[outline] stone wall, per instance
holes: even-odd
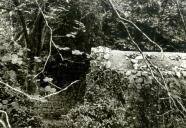
[[[108,48],[104,47],[99,47],[95,48],[92,48],[92,53],[91,53],[94,60],[91,61],[92,67],[91,69],[94,68],[94,65],[101,66],[106,66],[106,68],[120,72],[124,72],[130,69],[137,69],[141,67],[141,66],[145,68],[146,66],[142,56],[139,52],[131,51],[126,51],[112,50]],[[186,66],[186,53],[176,53],[166,52],[162,53],[158,52],[144,52],[144,56],[145,54],[153,64],[160,68],[163,68],[172,71],[179,71],[183,73],[185,76]]]
[[[157,52],[145,52],[144,54],[152,65],[150,66],[152,70],[147,67],[146,63],[141,54],[137,52],[112,50],[108,48],[104,47],[97,47],[92,49],[92,54],[91,52],[92,59],[90,63],[91,67],[91,72],[87,76],[87,86],[85,98],[86,104],[86,110],[84,115],[92,115],[89,118],[92,116],[96,117],[96,120],[102,120],[100,121],[94,121],[95,124],[99,124],[100,127],[105,127],[105,125],[112,127],[148,128],[167,127],[182,127],[186,126],[186,118],[183,117],[186,112],[185,108],[186,104],[185,100],[186,96],[186,53],[168,53],[166,52],[162,54]],[[98,113],[95,116],[94,113]],[[152,74],[153,71],[154,77]],[[92,122],[90,119],[90,123]]]
[[[125,110],[124,116],[126,116],[126,111],[134,104],[147,104],[151,101],[150,97],[156,98],[156,87],[158,87],[156,82],[152,76],[144,61],[142,56],[137,52],[112,50],[108,48],[104,47],[99,47],[95,48],[92,48],[91,56],[92,58],[90,65],[91,65],[90,71],[87,75],[86,79],[87,87],[85,83],[76,85],[64,92],[49,99],[49,102],[43,103],[36,103],[35,111],[39,113],[45,117],[58,118],[62,114],[66,114],[72,108],[76,105],[77,101],[81,101],[84,97],[84,91],[85,93],[85,98],[86,102],[90,103],[95,105],[104,102],[109,106],[117,106],[117,107]],[[159,67],[165,78],[169,89],[175,88],[179,87],[178,91],[182,89],[181,95],[186,93],[186,53],[168,53],[166,52],[162,54],[157,52],[146,52],[144,53],[153,64],[155,66]],[[137,108],[134,108],[134,110],[129,110],[134,117],[132,117],[133,121],[147,121],[147,116],[143,113],[139,113]],[[149,106],[155,110],[154,106],[152,106],[157,103],[156,100],[154,104],[150,104],[150,102],[148,107],[144,105],[144,111],[152,112],[149,110]],[[168,92],[163,91],[161,95],[163,96]],[[161,79],[157,75],[157,79],[161,81]],[[144,118],[140,117],[140,115],[144,115]],[[94,111],[93,107],[90,111]],[[87,105],[86,110],[89,110]],[[152,94],[145,94],[150,92]],[[155,90],[150,90],[153,88]],[[149,99],[149,101],[146,100]]]

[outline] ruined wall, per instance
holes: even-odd
[[[184,100],[186,97],[186,53],[162,53],[152,52],[144,53],[150,61],[155,67],[151,67],[157,80],[163,84],[159,85],[152,75],[141,55],[137,52],[112,50],[105,47],[92,48],[91,55],[92,59],[90,63],[90,71],[86,77],[86,90],[84,98],[84,104],[80,104],[80,106],[76,106],[75,110],[70,111],[75,105],[77,100],[75,94],[81,94],[81,89],[77,92],[80,86],[75,86],[74,93],[70,87],[66,93],[65,91],[62,95],[58,95],[50,98],[48,103],[42,104],[38,104],[38,112],[47,114],[56,113],[65,113],[69,112],[76,116],[75,121],[82,120],[82,116],[78,117],[77,113],[81,114],[85,117],[87,124],[96,124],[93,126],[101,127],[105,127],[105,125],[109,125],[113,127],[128,127],[132,128],[134,127],[155,128],[163,126],[168,127],[176,124],[172,124],[175,123],[185,126],[181,112],[185,113],[181,105],[185,106],[186,104]],[[156,66],[160,70],[164,77],[167,86],[165,86],[159,72],[158,72]],[[171,101],[169,96],[174,99],[175,104]],[[178,114],[178,118],[174,116]]]
[[[126,51],[112,50],[108,48],[104,47],[99,47],[95,48],[92,48],[92,52],[91,54],[94,59],[91,62],[92,66],[91,69],[93,69],[95,65],[96,66],[107,66],[105,67],[119,72],[123,72],[133,69],[137,69],[146,68],[146,65],[144,60],[143,59],[142,55],[138,52],[130,51]],[[186,66],[186,53],[178,53],[166,52],[162,53],[158,52],[144,52],[144,53],[153,64],[160,68],[163,68],[171,71],[175,73],[177,72],[177,71],[181,73],[185,76]]]
[[[186,104],[185,100],[186,96],[186,53],[164,53],[150,52],[144,53],[152,65],[150,66],[152,70],[149,70],[142,56],[138,52],[124,51],[112,50],[108,48],[104,47],[98,47],[96,48],[92,48],[92,52],[91,55],[93,59],[91,62],[91,72],[87,76],[87,88],[85,97],[86,105],[86,110],[84,115],[88,115],[95,116],[97,121],[94,122],[100,127],[104,127],[109,125],[111,127],[116,127],[145,128],[182,127],[186,126],[184,114],[186,113],[185,108]],[[90,119],[90,123],[92,122]]]

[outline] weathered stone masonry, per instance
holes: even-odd
[[[91,61],[91,72],[92,72],[98,69],[104,68],[112,70],[117,72],[123,74],[123,77],[127,77],[131,79],[129,79],[129,84],[134,83],[140,88],[142,84],[151,84],[154,78],[150,77],[147,79],[144,78],[150,76],[150,72],[146,69],[148,69],[142,57],[138,52],[126,51],[111,50],[111,49],[104,47],[98,47],[96,48],[92,48],[92,50],[91,55],[93,59]],[[160,68],[163,73],[166,77],[167,78],[174,78],[173,80],[175,83],[175,80],[181,82],[181,84],[186,84],[186,54],[184,53],[168,53],[166,52],[162,54],[157,52],[146,52],[143,54],[147,55],[151,62],[156,66]],[[76,103],[76,95],[73,93],[77,93],[77,89],[80,87],[85,88],[85,86],[77,85],[76,87],[76,84],[74,89],[74,87],[70,88],[66,91],[59,95],[54,96],[49,99],[49,102],[45,103],[39,103],[37,104],[38,112],[41,113],[50,115],[51,113],[53,114],[57,113],[57,115],[63,114],[67,113],[69,109],[73,107]],[[93,91],[95,90],[91,90],[92,82],[93,77],[90,77],[88,73],[87,78],[87,91]],[[72,90],[75,89],[74,91]],[[81,88],[80,91],[81,93]]]

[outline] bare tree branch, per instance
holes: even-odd
[[[0,123],[2,124],[4,128],[11,128],[11,126],[9,122],[9,118],[7,112],[2,110],[0,110],[0,114],[1,113],[5,115],[5,121],[2,119],[0,119]]]
[[[108,0],[112,8],[118,19],[119,19],[130,24],[136,28],[141,34],[149,40],[149,41],[160,49],[161,53],[163,53],[163,50],[160,45],[159,45],[147,36],[136,24],[131,21],[124,18],[120,16],[120,15],[117,10],[113,4],[112,0]]]
[[[49,52],[46,60],[42,70],[37,74],[34,76],[34,79],[38,77],[40,74],[44,72],[47,64],[51,56],[52,49],[52,45],[55,47],[61,58],[61,60],[63,60],[63,56],[62,55],[57,48],[57,47],[53,40],[53,31],[49,24],[48,23],[48,22],[45,17],[45,15],[42,10],[42,9],[39,5],[38,1],[36,0],[35,1],[35,2],[37,5],[39,9],[39,10],[43,17],[46,25],[46,27],[48,27],[50,32],[50,36],[49,47]]]
[[[52,93],[42,97],[30,95],[18,89],[14,88],[8,84],[2,81],[0,81],[0,85],[1,84],[10,89],[23,95],[27,97],[28,99],[42,102],[46,102],[47,101],[46,98],[48,98],[52,96],[56,95],[64,91],[65,91],[70,87],[76,83],[80,81],[78,80],[76,80],[74,81],[68,85],[68,86],[63,89],[61,89],[61,90],[54,93]]]
[[[128,34],[130,39],[140,53],[142,55],[143,59],[145,62],[147,66],[150,70],[151,74],[155,80],[163,89],[167,91],[168,98],[170,103],[171,109],[172,107],[171,111],[173,109],[172,105],[172,103],[174,107],[182,113],[182,114],[185,118],[185,114],[182,111],[186,112],[186,109],[185,106],[178,100],[182,98],[180,96],[179,99],[175,98],[173,94],[171,93],[169,88],[164,77],[162,73],[158,67],[152,64],[148,58],[144,55],[142,51],[138,45],[133,39],[124,21],[128,22],[126,23],[130,23],[134,26],[142,33],[143,33],[134,23],[126,19],[122,18],[115,8],[111,0],[109,0],[109,1],[112,6],[113,11],[114,11],[117,16],[117,18],[119,18],[121,23],[123,24]],[[153,69],[154,69],[160,74],[161,80],[157,80],[159,79],[155,76],[155,73]],[[162,53],[163,52],[162,48],[159,45],[154,42],[160,49]],[[142,34],[148,39],[150,39],[150,41],[152,41],[149,37],[144,34],[146,33]],[[182,109],[181,111],[177,105],[177,102],[178,104],[181,108]],[[162,79],[162,83],[161,81]]]

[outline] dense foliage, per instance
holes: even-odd
[[[185,104],[185,90],[186,92],[185,83],[185,75],[180,76],[177,74],[178,70],[172,71],[165,69],[161,69],[165,77],[172,98],[175,99],[175,104],[169,99],[170,97],[166,90],[161,87],[154,79],[152,75],[142,62],[134,63],[133,64],[134,67],[122,72],[109,69],[107,63],[109,63],[104,54],[101,52],[99,53],[104,55],[93,56],[98,59],[91,61],[92,68],[91,72],[87,76],[87,89],[85,97],[85,101],[83,105],[78,106],[70,111],[69,116],[71,123],[75,127],[94,127],[103,128],[101,127],[110,128],[122,128],[126,127],[133,128],[168,128],[175,127],[184,128],[186,125],[184,116],[185,112],[179,103]],[[133,56],[128,56],[131,61],[137,60],[141,57],[135,53]],[[135,67],[136,63],[138,65],[136,69]],[[101,60],[98,58],[103,57]],[[183,69],[181,72],[185,72]],[[162,79],[159,76],[158,79]],[[176,100],[177,98],[180,100]]]
[[[89,55],[92,47],[101,45],[120,50],[137,50],[134,41],[144,51],[159,51],[159,48],[150,41],[143,33],[162,47],[164,51],[181,52],[186,52],[185,43],[186,25],[185,21],[186,11],[186,2],[182,0],[117,0],[110,2],[112,0],[17,0],[1,0],[0,5],[1,22],[0,25],[0,70],[1,92],[0,105],[1,109],[7,112],[10,117],[10,123],[16,127],[36,126],[34,123],[40,125],[39,119],[35,117],[28,107],[33,105],[28,101],[30,97],[37,98],[55,93],[61,89],[66,87],[75,80],[79,79],[85,81],[85,76],[89,67]],[[171,113],[167,118],[163,124],[162,120],[158,123],[159,118],[152,115],[158,112],[158,105],[161,104],[156,96],[156,86],[146,86],[137,88],[138,92],[127,97],[137,105],[134,108],[130,107],[130,103],[123,101],[123,95],[119,89],[123,87],[127,95],[130,90],[126,86],[135,87],[127,82],[120,82],[122,76],[112,71],[99,70],[89,74],[93,76],[89,79],[98,79],[93,77],[99,77],[97,83],[92,84],[94,92],[88,89],[86,100],[84,104],[79,106],[70,112],[69,116],[71,119],[73,127],[154,127],[164,125],[164,127],[175,127],[182,126],[181,122],[180,113]],[[125,21],[118,19],[117,15],[114,8]],[[160,114],[167,110],[166,104]],[[5,92],[7,88],[12,90],[13,92]],[[113,92],[108,91],[105,86],[109,86],[109,90],[113,90]],[[130,23],[134,23],[141,31]],[[149,96],[149,101],[143,99]],[[11,86],[5,88],[6,83]],[[103,84],[103,90],[99,88]],[[19,98],[19,92],[23,92]],[[165,92],[159,92],[159,96]],[[143,109],[145,113],[139,113]],[[179,115],[176,118],[172,115]],[[11,95],[15,90],[15,95]],[[86,92],[82,91],[82,96]],[[90,92],[97,93],[91,95]],[[111,7],[113,3],[115,8]],[[174,122],[170,125],[168,122]],[[72,70],[80,70],[76,72]],[[132,22],[125,22],[127,20]],[[129,85],[122,85],[126,83]],[[4,98],[7,96],[11,98]],[[136,122],[136,124],[129,123]]]

